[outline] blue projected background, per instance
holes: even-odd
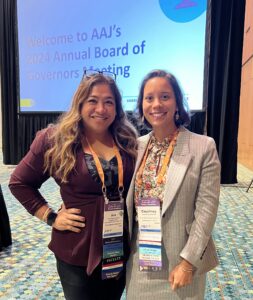
[[[123,97],[123,105],[125,110],[134,110],[141,80],[151,70],[161,68],[172,72],[179,80],[189,104],[190,110],[202,110],[203,90],[204,54],[206,11],[206,0],[166,0],[137,0],[108,0],[104,1],[68,0],[18,0],[18,28],[19,50],[20,80],[20,112],[45,111],[64,111],[68,109],[73,95],[81,79],[85,69],[109,71],[117,73],[117,82]]]

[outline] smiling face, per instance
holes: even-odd
[[[152,127],[154,131],[158,130],[170,134],[176,130],[176,126],[174,120],[174,116],[177,109],[176,101],[173,89],[170,83],[165,78],[161,77],[155,77],[148,80],[145,85],[143,93],[143,103],[142,101],[143,114],[145,118],[149,123]]]
[[[109,85],[105,83],[101,83],[94,85],[87,99],[83,103],[81,110],[81,114],[85,131],[89,132],[91,134],[102,134],[108,132],[109,127],[113,122],[115,118],[116,114],[116,107],[115,98],[113,94]]]

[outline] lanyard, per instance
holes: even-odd
[[[164,159],[162,163],[162,166],[159,173],[157,177],[157,185],[159,185],[162,183],[163,177],[166,171],[167,165],[169,164],[174,148],[176,144],[177,138],[179,131],[177,130],[174,134],[172,139],[166,152]],[[146,162],[149,152],[149,148],[151,140],[152,139],[150,139],[146,150],[143,158],[142,162],[138,171],[137,178],[137,183],[140,188],[141,184],[142,186],[143,180],[142,176]]]
[[[119,151],[113,140],[113,147],[114,153],[116,157],[118,166],[118,189],[120,197],[120,201],[123,201],[123,193],[124,189],[123,180],[123,164],[121,156]],[[97,154],[96,153],[91,146],[86,136],[86,140],[90,151],[92,155],[100,178],[102,183],[102,190],[104,198],[107,204],[109,201],[106,194],[105,178],[103,169],[100,161]]]

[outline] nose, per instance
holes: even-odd
[[[153,108],[160,107],[161,107],[161,102],[159,98],[160,97],[155,97],[152,104],[153,104]]]
[[[104,103],[100,102],[98,102],[96,106],[96,112],[100,113],[101,114],[105,112],[105,107]]]

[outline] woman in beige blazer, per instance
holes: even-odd
[[[218,261],[214,244],[211,235],[217,214],[219,198],[220,180],[220,165],[215,144],[212,138],[190,132],[182,126],[189,123],[189,117],[183,105],[183,96],[177,81],[173,75],[161,70],[154,70],[143,79],[138,100],[138,107],[140,115],[152,129],[151,133],[139,139],[139,151],[134,176],[131,183],[127,199],[127,205],[129,220],[129,229],[132,246],[132,250],[127,269],[127,299],[131,300],[168,299],[204,299],[206,274],[217,265]],[[144,199],[149,197],[159,199],[160,207],[161,239],[161,255],[162,267],[157,271],[149,271],[160,268],[139,266],[144,261],[146,256],[139,256],[139,250],[142,245],[143,241],[139,242],[140,229],[139,199]],[[146,249],[147,256],[151,259],[150,252]],[[148,265],[150,261],[144,262]]]

